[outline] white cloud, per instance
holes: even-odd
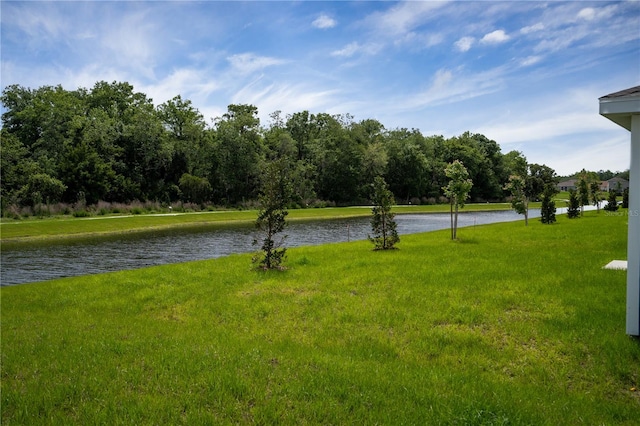
[[[528,34],[544,30],[545,28],[544,24],[540,23],[536,23],[536,24],[529,26],[524,27],[519,30],[523,34]]]
[[[395,42],[395,45],[409,45],[412,49],[419,48],[428,48],[440,44],[444,39],[444,35],[440,33],[433,33],[423,34],[415,32],[409,32],[401,38]]]
[[[265,83],[263,78],[259,78],[250,82],[233,95],[231,99],[231,103],[246,103],[258,106],[261,121],[265,121],[269,114],[277,110],[281,111],[285,114],[307,110],[311,111],[324,110],[331,106],[335,106],[336,102],[334,98],[338,92],[335,90],[325,90],[321,88],[315,88],[299,83],[288,84],[272,83]]]
[[[505,42],[510,39],[510,36],[506,34],[504,30],[496,30],[492,32],[484,35],[480,41],[480,43],[487,44],[497,44]]]
[[[221,89],[222,84],[210,78],[210,73],[203,69],[199,69],[181,68],[174,71],[158,82],[144,86],[143,92],[147,93],[154,101],[154,104],[158,105],[180,94],[183,98],[190,99],[195,103],[199,101],[203,101],[214,91]]]
[[[370,43],[363,45],[357,42],[352,42],[345,46],[341,49],[331,52],[331,56],[342,57],[351,57],[359,53],[367,55],[373,55],[377,53],[381,49],[380,45],[374,43]]]
[[[505,68],[499,67],[487,71],[473,74],[465,74],[462,69],[451,70],[447,69],[439,69],[434,75],[428,89],[406,99],[397,102],[407,109],[416,109],[454,103],[484,95],[497,91],[502,87]]]
[[[580,10],[577,15],[577,19],[582,19],[588,21],[599,19],[605,19],[611,17],[615,12],[617,8],[617,5],[609,5],[609,6],[598,8],[587,7]]]
[[[160,29],[155,26],[152,19],[148,19],[147,12],[130,13],[117,22],[119,23],[113,26],[109,25],[105,26],[106,30],[102,37],[102,45],[109,51],[104,53],[109,62],[115,62],[121,66],[140,72],[144,77],[153,79],[156,55],[160,52],[160,47],[156,44],[159,40],[157,35]]]
[[[475,39],[476,38],[467,36],[468,37],[463,37],[454,43],[455,46],[459,51],[464,52],[468,51],[471,48],[475,41]]]
[[[377,33],[381,34],[395,36],[404,34],[412,30],[434,16],[436,10],[444,6],[447,2],[423,1],[409,1],[400,3],[383,12],[376,12],[372,14],[365,19],[365,23],[369,24]]]
[[[242,54],[236,54],[228,57],[227,59],[233,68],[238,72],[242,74],[249,74],[267,67],[285,63],[285,61],[280,59],[269,57],[256,55],[253,53],[244,53]]]
[[[336,26],[338,22],[334,19],[328,16],[329,15],[322,14],[316,19],[312,22],[312,25],[316,28],[323,29],[332,28]]]
[[[582,19],[589,20],[590,20],[594,19],[596,14],[595,9],[588,7],[590,8],[585,8],[581,10],[580,11],[577,16]]]
[[[520,65],[524,67],[530,66],[535,64],[541,61],[543,57],[539,56],[534,56],[536,55],[532,56],[529,56],[525,58],[524,58],[520,61]]]

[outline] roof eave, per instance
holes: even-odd
[[[599,98],[599,113],[612,121],[628,130],[631,130],[631,119],[632,115],[640,114],[640,86],[636,86],[625,90],[607,95]]]
[[[640,114],[640,97],[635,96],[632,97],[600,99],[600,104],[599,113],[612,121],[628,130],[631,130],[631,116],[633,115]]]

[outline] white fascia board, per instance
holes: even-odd
[[[599,113],[612,121],[628,130],[631,130],[631,115],[640,114],[640,97],[636,96],[630,96],[628,97],[623,97],[607,99],[600,99],[600,106]]]

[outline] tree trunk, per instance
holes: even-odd
[[[458,214],[458,204],[456,201],[455,206],[455,214],[454,221],[453,234],[453,238],[454,240],[457,239],[457,232]]]
[[[453,212],[453,198],[451,198],[450,201],[450,217],[451,227],[450,225],[451,233],[451,238],[452,240],[455,239],[454,234]]]

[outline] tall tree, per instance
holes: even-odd
[[[373,202],[371,224],[373,236],[369,235],[368,238],[374,245],[376,250],[382,250],[391,249],[400,241],[397,231],[397,225],[394,219],[394,214],[391,210],[393,202],[393,194],[389,190],[386,183],[382,177],[379,176],[374,179],[372,186],[372,204]]]
[[[385,142],[387,153],[387,167],[386,180],[391,191],[402,201],[408,204],[413,197],[419,199],[428,193],[431,174],[426,144],[422,135],[417,130],[397,129],[387,133]]]
[[[457,229],[459,208],[463,208],[465,204],[465,200],[469,197],[469,193],[473,185],[472,181],[469,177],[469,173],[462,162],[455,160],[446,167],[445,174],[450,180],[447,186],[443,188],[445,195],[450,199],[451,211],[451,237],[454,241],[457,237]]]
[[[215,132],[215,147],[217,162],[216,180],[220,185],[221,195],[227,203],[234,204],[244,199],[255,199],[260,177],[260,163],[264,155],[263,143],[259,130],[258,109],[252,105],[229,105],[227,113],[217,120]]]

